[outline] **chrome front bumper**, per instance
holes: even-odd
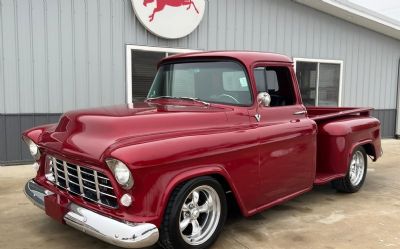
[[[139,223],[135,224],[131,223],[125,223],[99,214],[71,202],[68,207],[68,211],[63,218],[66,224],[90,235],[114,245],[125,248],[141,248],[150,246],[154,244],[158,241],[159,235],[158,229],[155,225],[148,223]],[[45,196],[55,194],[39,185],[32,180],[31,180],[26,183],[24,191],[26,195],[35,205],[44,210],[45,210],[44,200]]]

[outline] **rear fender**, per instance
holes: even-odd
[[[351,159],[353,153],[356,148],[360,146],[363,147],[366,145],[371,144],[373,144],[373,141],[371,140],[366,140],[364,141],[360,141],[353,144],[350,148],[348,152],[347,165],[348,165],[347,168],[347,172],[348,170]]]
[[[318,143],[318,149],[317,161],[318,159],[317,171],[334,175],[347,175],[349,164],[354,149],[359,146],[364,146],[364,148],[368,148],[373,147],[373,153],[370,148],[367,152],[373,156],[375,160],[380,156],[380,141],[379,130],[380,124],[377,119],[370,117],[349,117],[319,124]]]

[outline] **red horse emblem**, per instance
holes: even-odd
[[[193,0],[156,0],[157,1],[157,5],[153,12],[149,17],[149,21],[152,22],[154,19],[155,13],[162,11],[168,4],[168,6],[177,7],[184,6],[188,6],[187,9],[188,10],[193,6],[198,15],[199,13],[199,12]],[[144,0],[143,4],[146,8],[148,6],[146,5],[155,1],[155,0]]]

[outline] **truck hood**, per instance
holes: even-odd
[[[230,109],[219,106],[188,105],[178,104],[135,103],[133,104],[99,108],[88,109],[68,112],[61,117],[59,123],[49,128],[42,133],[39,141],[39,145],[50,151],[66,156],[79,157],[84,157],[91,161],[103,161],[107,151],[111,151],[125,145],[145,142],[174,137],[182,136],[182,134],[192,134],[216,129],[220,129],[227,125],[227,117],[225,112]]]

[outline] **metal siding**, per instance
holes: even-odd
[[[5,161],[6,161],[7,156],[6,149],[6,136],[7,132],[5,124],[5,116],[0,114],[0,162]]]
[[[207,1],[207,7],[204,19],[197,30],[187,37],[176,40],[167,40],[159,38],[148,32],[134,16],[130,0],[57,0],[52,1],[34,0],[1,0],[1,28],[0,55],[3,59],[0,65],[1,79],[3,90],[0,95],[4,101],[0,102],[0,113],[57,113],[77,108],[121,103],[125,101],[125,44],[190,48],[207,50],[222,49],[239,49],[269,51],[283,53],[295,57],[301,57],[344,60],[343,92],[343,105],[360,106],[368,105],[380,109],[395,109],[396,95],[397,62],[400,57],[400,41],[385,36],[288,0],[229,0]]]
[[[226,0],[218,0],[220,1],[216,1],[217,5],[217,8],[216,13],[218,13],[217,18],[217,23],[219,24],[216,28],[217,46],[215,47],[219,50],[224,49],[226,49],[226,45],[225,41],[226,37],[226,25],[227,27],[226,18],[226,11],[220,11],[227,6]]]
[[[17,136],[18,133],[19,135],[21,131],[20,124],[20,120],[18,115],[12,115],[6,117],[5,122],[6,137],[5,141],[6,147],[6,154],[7,158],[11,158],[15,160],[20,160],[21,158],[21,150],[20,135]]]
[[[112,64],[112,69],[113,75],[112,79],[113,83],[114,95],[113,97],[114,101],[113,103],[120,103],[124,101],[126,93],[125,74],[125,67],[123,66],[125,63],[125,47],[120,45],[124,43],[125,36],[124,21],[124,0],[117,0],[114,8],[113,7],[112,20],[112,28],[115,35],[111,38],[114,40],[112,41],[114,54]]]
[[[48,109],[50,113],[55,113],[63,111],[63,93],[62,89],[63,85],[62,74],[62,63],[61,59],[62,57],[61,51],[62,43],[61,39],[60,20],[61,14],[60,16],[61,7],[59,1],[46,1],[45,8],[46,12],[46,16],[45,23],[47,32],[46,37],[47,65],[48,95]],[[39,112],[44,112],[41,110],[36,110]]]
[[[381,136],[384,138],[391,138],[395,136],[395,132],[396,126],[395,128],[396,110],[394,109],[388,109],[384,110],[373,110],[372,115],[381,121]]]
[[[268,32],[269,36],[268,43],[268,49],[266,50],[272,51],[276,51],[276,45],[277,31],[276,27],[277,19],[276,11],[277,13],[277,2],[275,1],[271,1],[270,4],[268,14]],[[239,19],[238,22],[240,23]]]
[[[31,36],[32,62],[33,90],[33,97],[34,103],[28,98],[29,104],[33,106],[33,112],[36,112],[36,110],[47,113],[49,112],[49,95],[48,76],[47,69],[48,71],[47,52],[47,46],[45,18],[45,10],[43,0],[31,0]]]
[[[6,115],[0,114],[0,164],[13,164],[23,162],[28,162],[32,161],[30,154],[26,145],[21,139],[21,133],[26,130],[32,127],[50,123],[54,123],[58,121],[60,114],[12,114]]]
[[[100,30],[98,10],[100,2],[96,0],[87,0],[87,40],[88,72],[88,84],[90,91],[87,95],[89,102],[89,107],[92,107],[101,105],[101,99],[100,70],[101,72],[100,63],[100,56],[101,52],[100,47],[96,45],[100,39]]]
[[[207,14],[206,18],[209,20],[207,24],[207,38],[208,38],[206,47],[211,50],[216,50],[217,46],[217,33],[218,29],[217,28],[219,24],[212,20],[217,20],[218,12],[217,5],[217,1],[213,1],[209,3],[209,8],[208,6],[206,15]]]
[[[100,5],[99,12],[100,16],[99,20],[100,30],[100,39],[99,43],[100,49],[100,76],[101,96],[102,104],[109,105],[113,103],[114,95],[114,85],[115,83],[112,78],[113,74],[112,70],[113,54],[121,51],[113,51],[112,46],[112,40],[113,32],[111,24],[112,20],[111,16],[113,7],[115,0],[112,1],[99,1]],[[121,98],[121,99],[123,103],[124,98]]]
[[[19,49],[17,45],[18,36],[17,35],[17,27],[16,3],[12,0],[2,0],[2,21],[3,53],[3,60],[4,64],[3,66],[4,93],[4,100],[5,112],[12,113],[20,113],[20,105],[19,100],[20,96],[19,87],[19,76],[18,63],[19,57],[18,55]]]
[[[34,73],[33,69],[34,63],[33,59],[32,20],[32,2],[24,0],[17,0],[15,1],[17,17],[16,30],[18,39],[17,40],[17,45],[19,49],[18,53],[19,55],[18,65],[19,73],[19,86],[20,106],[21,110],[25,110],[28,112],[34,112],[34,103],[35,99],[34,92]]]
[[[70,110],[76,108],[76,91],[75,80],[76,78],[74,54],[75,56],[73,41],[74,37],[73,16],[73,1],[69,0],[60,0],[60,23],[59,27],[61,38],[60,44],[61,54],[62,95],[63,105],[63,111]]]
[[[231,50],[235,49],[235,34],[236,32],[235,27],[236,17],[235,19],[236,4],[236,0],[230,0],[230,4],[226,5],[227,10],[226,17],[226,28],[225,33],[226,45],[226,49]]]
[[[20,116],[15,116],[15,120],[18,120],[20,123],[20,128],[18,131],[19,133],[14,134],[10,132],[6,134],[8,135],[6,136],[13,138],[19,145],[19,149],[20,159],[22,160],[26,159],[30,159],[31,157],[30,153],[26,145],[21,139],[21,132],[31,128],[35,126],[35,119],[31,117],[33,116],[23,115],[18,115]],[[15,160],[15,158],[9,157],[8,156],[8,160]]]
[[[89,97],[90,93],[88,76],[88,52],[87,19],[87,0],[73,0],[73,28],[73,36],[74,58],[74,67],[76,88],[75,92],[76,98],[76,108],[84,108],[89,106]]]
[[[396,131],[395,133],[398,138],[400,138],[400,57],[396,64],[397,70],[398,71],[397,78],[397,99],[396,97],[397,105],[396,124]]]
[[[2,22],[3,17],[1,16],[3,16],[2,12],[3,10],[1,0],[0,2],[0,113],[4,113],[5,111],[5,99],[4,92],[5,94],[4,72],[4,68],[3,43],[3,20]],[[0,154],[1,156],[1,152],[0,150]]]

